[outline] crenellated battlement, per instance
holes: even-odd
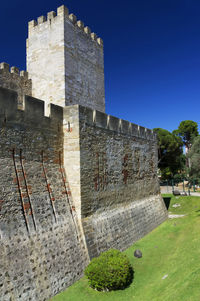
[[[39,126],[40,127],[44,126],[44,122],[48,126],[50,120],[57,120],[61,124],[63,124],[63,110],[68,110],[70,112],[70,116],[73,116],[74,109],[79,114],[80,120],[88,125],[101,128],[115,132],[148,140],[152,140],[156,141],[157,137],[155,132],[152,130],[116,117],[106,114],[102,112],[78,105],[71,106],[63,109],[63,107],[52,104],[50,104],[50,112],[49,117],[45,117],[45,105],[44,101],[38,99],[30,96],[25,95],[24,101],[24,105],[19,111],[18,95],[15,91],[11,91],[8,89],[0,87],[0,121],[6,117],[7,121],[17,122],[16,121],[21,113],[24,117],[23,120],[29,120],[30,122]],[[64,123],[68,124],[68,120],[65,120]],[[22,120],[20,119],[17,121],[21,122]],[[71,122],[69,119],[69,123]]]
[[[31,79],[28,78],[28,72],[23,70],[21,72],[17,67],[13,66],[10,68],[9,64],[3,62],[1,63],[0,64],[0,87],[2,87],[16,91],[18,94],[18,106],[19,108],[23,108],[24,102],[24,96],[27,95],[32,95],[32,83]]]
[[[21,71],[16,67],[14,66],[10,67],[8,63],[3,62],[1,63],[0,64],[0,72],[6,74],[4,73],[8,74],[9,73],[12,78],[13,74],[18,75],[21,79],[28,80],[28,72],[23,70]],[[30,78],[29,80],[31,81]]]
[[[44,101],[26,95],[24,98],[24,106],[19,109],[18,96],[17,92],[4,88],[0,87],[0,121],[1,127],[6,121],[6,124],[18,124],[19,128],[29,124],[31,128],[35,128],[34,127],[43,129],[45,128],[51,130],[53,129],[58,130],[58,125],[59,123],[61,128],[63,119],[63,108],[53,104],[50,105],[50,113],[49,117],[46,117],[44,111]]]
[[[119,133],[144,139],[147,140],[152,140],[156,141],[157,137],[156,133],[152,130],[130,122],[104,113],[81,106],[79,106],[80,118],[80,120],[83,120],[88,124],[96,127],[103,128],[106,130],[110,130]]]
[[[83,22],[80,20],[77,21],[77,18],[73,13],[69,14],[69,9],[65,6],[63,5],[57,8],[57,13],[54,11],[49,12],[48,11],[47,16],[41,16],[37,18],[37,22],[36,20],[32,20],[28,23],[29,35],[36,29],[41,28],[40,25],[45,23],[51,25],[54,20],[60,17],[64,18],[69,21],[74,25],[76,29],[78,29],[84,33],[85,35],[89,37],[100,46],[103,47],[103,40],[99,37],[93,32],[91,30],[88,26],[85,26]]]
[[[104,113],[99,111],[90,109],[91,108],[84,107],[80,105],[76,105],[74,106],[68,107],[64,109],[64,112],[69,112],[68,116],[74,116],[74,111],[77,111],[77,114],[79,114],[80,121],[88,125],[90,125],[98,128],[98,127],[106,130],[111,131],[118,133],[147,140],[157,141],[157,137],[156,133],[152,130],[141,126],[113,116]],[[66,125],[67,124],[72,122],[72,120],[68,119],[70,120],[65,120]]]
[[[41,16],[34,20],[30,21],[28,27],[27,52],[27,70],[32,80],[32,95],[37,98],[41,99],[45,101],[46,113],[48,116],[48,107],[49,103],[54,103],[61,106],[65,106],[77,104],[83,105],[99,111],[105,112],[104,66],[103,41],[87,26],[72,13],[69,13],[68,8],[63,5],[57,8],[57,12],[53,11],[48,12],[46,16]]]

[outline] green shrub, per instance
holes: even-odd
[[[127,256],[119,251],[114,249],[110,249],[110,250],[103,253],[97,258],[92,259],[92,260],[85,270],[85,274],[89,281],[89,285],[93,288],[100,291],[108,291],[113,290],[122,289],[128,286],[131,282],[133,278],[133,270]]]

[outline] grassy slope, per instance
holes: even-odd
[[[169,210],[173,214],[186,214],[187,216],[177,219],[171,219],[167,221],[154,230],[149,234],[129,248],[125,252],[129,257],[134,268],[135,274],[134,280],[130,287],[122,291],[118,291],[105,293],[95,291],[88,286],[85,276],[64,292],[50,300],[55,301],[108,301],[113,300],[120,301],[124,300],[145,301],[200,301],[200,197],[172,197]],[[133,256],[134,249],[141,249],[143,256],[140,260]],[[181,207],[175,208],[171,206],[176,203],[180,203]],[[162,280],[162,277],[168,273],[167,279]]]

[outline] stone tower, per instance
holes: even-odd
[[[68,13],[68,9],[63,5],[57,9],[57,14],[53,11],[48,13],[47,18],[43,16],[39,17],[36,22],[35,20],[29,22],[29,27],[27,43],[27,70],[32,81],[32,95],[37,98],[44,100],[46,107],[46,114],[48,114],[48,108],[50,103],[62,106],[66,106],[75,104],[79,104],[103,112],[105,111],[104,73],[103,42],[94,32],[93,34],[88,26],[84,27],[83,21],[77,21],[76,16]]]

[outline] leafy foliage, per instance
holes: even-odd
[[[127,256],[119,251],[114,249],[110,249],[110,250],[103,253],[97,258],[92,259],[92,260],[85,270],[85,274],[89,280],[89,285],[94,288],[100,291],[105,290],[113,290],[122,289],[131,283],[133,276],[133,270]]]
[[[184,181],[182,180],[186,180],[187,182],[188,179],[187,170],[186,168],[185,172],[175,174],[173,178],[174,184],[180,183]]]
[[[193,179],[199,179],[200,177],[200,136],[199,136],[195,138],[192,146],[188,156],[190,159],[191,166],[190,171],[190,177]]]
[[[182,121],[179,125],[178,130],[173,131],[174,136],[175,135],[178,135],[182,140],[185,146],[186,146],[189,150],[191,146],[194,138],[197,136],[198,136],[198,125],[196,122],[189,120],[184,120],[186,121]]]
[[[170,178],[177,173],[184,169],[185,161],[185,157],[183,154],[183,143],[180,137],[177,136],[164,129],[160,128],[156,128],[153,130],[157,133],[158,139],[158,167],[160,168],[161,172],[162,179],[168,179]]]

